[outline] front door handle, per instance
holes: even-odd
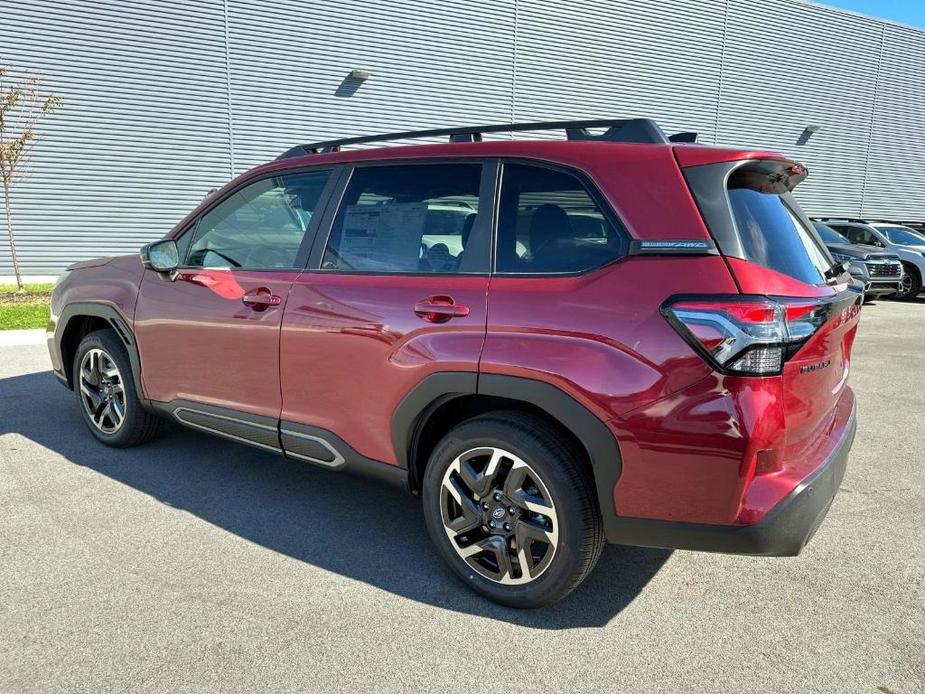
[[[267,287],[261,287],[245,293],[242,297],[242,302],[249,307],[257,311],[263,311],[270,307],[281,305],[281,297],[272,293]]]
[[[443,323],[457,317],[467,317],[470,313],[470,309],[467,305],[457,304],[452,297],[440,295],[436,296],[428,297],[417,302],[414,306],[414,311],[416,315],[429,322],[438,323]]]

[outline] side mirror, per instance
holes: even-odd
[[[176,243],[172,239],[168,239],[148,244],[143,246],[140,252],[141,259],[145,268],[164,273],[170,273],[177,269],[179,265],[179,252]]]

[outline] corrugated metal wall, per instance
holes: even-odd
[[[925,215],[925,164],[921,153],[925,140],[925,32],[894,25],[882,25],[883,37],[879,73],[863,196],[862,214],[867,216],[888,218],[922,219]]]
[[[229,25],[235,169],[240,172],[302,142],[364,134],[469,123],[505,122],[511,119],[513,52],[513,0],[401,0],[377,3],[359,3],[354,0],[308,3],[301,0],[229,0]],[[346,78],[353,68],[369,70],[373,77],[363,84]]]
[[[0,59],[9,64],[27,68],[45,77],[47,85],[63,98],[64,106],[40,127],[30,178],[14,189],[14,221],[23,268],[28,275],[55,272],[76,259],[136,251],[144,243],[163,234],[213,186],[229,179],[229,138],[222,0],[191,4],[166,0],[123,0],[119,2],[43,0],[0,0]],[[0,275],[11,274],[9,254],[6,241],[0,242]]]
[[[713,141],[716,104],[719,81],[725,0],[679,0],[671,2],[624,0],[603,3],[598,0],[521,0],[517,6],[515,117],[521,121],[576,117],[656,117],[667,132],[694,130],[703,134],[703,141]]]
[[[817,6],[771,0],[730,0],[718,120],[719,142],[740,143],[787,152],[797,157],[811,169],[809,179],[796,190],[800,203],[813,213],[857,216],[859,212],[876,86],[881,24],[873,20]],[[806,125],[822,128],[801,145],[798,141]]]
[[[321,4],[282,0],[44,0],[38,12],[34,0],[0,0],[0,60],[41,74],[66,103],[44,126],[29,179],[15,189],[17,237],[27,274],[55,273],[71,260],[136,250],[143,242],[159,237],[212,187],[302,141],[388,130],[483,122],[569,117],[654,116],[669,131],[696,130],[702,141],[759,146],[786,151],[806,162],[813,173],[799,194],[810,213],[925,218],[925,173],[916,152],[925,135],[925,32],[795,0],[622,0],[606,3],[583,0],[394,0],[378,3],[338,0]],[[362,84],[345,79],[352,68],[369,69],[373,78]],[[7,246],[0,242],[0,276],[11,272]],[[798,141],[806,125],[822,127],[807,142]]]

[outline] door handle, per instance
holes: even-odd
[[[270,307],[281,305],[281,297],[277,295],[272,294],[268,288],[262,287],[245,293],[242,297],[242,302],[249,307],[257,311],[263,311]]]
[[[416,315],[429,322],[438,323],[443,323],[457,317],[467,317],[470,313],[470,308],[465,305],[455,303],[452,297],[442,295],[429,297],[418,301],[414,306],[414,311]]]

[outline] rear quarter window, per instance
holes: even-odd
[[[600,267],[621,257],[626,253],[626,233],[616,220],[607,215],[581,180],[570,173],[538,165],[505,162],[502,174],[498,221],[496,268],[498,273],[534,274],[578,273]]]
[[[810,284],[825,284],[825,271],[832,265],[826,253],[813,234],[800,219],[790,200],[785,199],[784,195],[771,192],[763,192],[749,186],[748,176],[739,178],[734,174],[730,178],[728,194],[731,209],[745,259]]]

